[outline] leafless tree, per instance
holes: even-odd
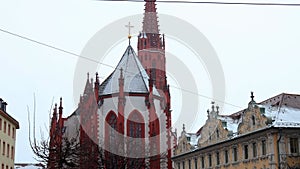
[[[27,108],[28,116],[29,132],[28,130],[29,136],[29,140],[30,146],[32,150],[35,155],[35,159],[41,163],[51,169],[50,164],[55,168],[74,168],[78,167],[78,161],[77,161],[79,154],[79,149],[80,145],[76,137],[72,138],[62,137],[60,139],[62,140],[56,139],[51,139],[49,132],[45,138],[42,129],[40,132],[40,136],[39,140],[36,136],[36,122],[35,118],[36,112],[36,100],[34,95],[34,100],[33,121],[31,121],[30,116],[30,111],[28,105]],[[53,138],[59,137],[59,132],[54,132]],[[31,126],[33,127],[31,132]],[[46,128],[46,130],[50,130]],[[52,110],[52,105],[51,108]]]

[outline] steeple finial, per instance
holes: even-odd
[[[131,33],[130,29],[131,31],[131,28],[135,27],[131,25],[129,21],[128,23],[129,24],[124,26],[128,28],[128,34],[129,44],[130,46]]]
[[[255,92],[251,91],[251,96],[250,97],[253,102],[254,100],[254,93]]]
[[[62,107],[62,97],[60,97],[60,107]]]
[[[183,130],[185,133],[185,124],[183,124]]]
[[[212,111],[216,110],[214,108],[216,107],[214,106],[215,102],[213,101],[211,102],[212,106]]]
[[[57,103],[55,103],[55,105],[53,109],[53,117],[51,117],[57,119]]]
[[[96,78],[95,83],[99,83],[99,79],[98,72],[96,72]]]
[[[60,97],[60,101],[59,110],[59,114],[61,117],[63,108],[62,105],[62,97]]]

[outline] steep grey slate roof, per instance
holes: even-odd
[[[122,69],[124,80],[124,92],[137,93],[149,93],[149,82],[148,80],[149,78],[145,70],[137,57],[137,56],[132,47],[129,45],[123,55],[116,68],[100,86],[99,89],[99,94],[100,96],[112,94],[120,92],[119,91],[119,80],[121,71]],[[160,96],[158,92],[154,86],[153,88],[153,94],[159,96]]]

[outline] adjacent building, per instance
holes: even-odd
[[[13,169],[14,167],[15,151],[16,131],[18,128],[19,130],[19,125],[18,121],[17,121],[7,113],[6,109],[7,103],[5,102],[0,98],[0,163],[1,169]]]
[[[174,150],[175,156],[172,158],[176,169],[258,169],[300,169],[300,153],[299,149],[300,143],[300,95],[283,93],[258,103],[254,101],[253,92],[248,107],[238,112],[228,115],[223,115],[219,114],[219,107],[212,104],[212,109],[207,111],[207,119],[205,124],[195,133],[187,133],[184,128],[179,138],[177,146]]]

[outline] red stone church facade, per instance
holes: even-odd
[[[50,137],[50,147],[60,147],[63,152],[64,141],[64,137],[70,138],[74,137],[80,148],[79,156],[74,157],[77,161],[78,168],[151,168],[155,169],[164,168],[172,169],[171,154],[173,138],[171,130],[171,101],[169,87],[167,83],[166,70],[165,43],[164,36],[159,33],[158,24],[158,20],[155,1],[147,1],[145,4],[145,10],[143,22],[143,29],[138,36],[137,55],[130,44],[125,51],[114,71],[102,82],[100,82],[97,73],[94,81],[88,77],[83,95],[80,98],[80,102],[77,109],[67,118],[62,118],[63,110],[61,101],[59,107],[55,106],[51,122]],[[55,159],[59,159],[57,152],[50,152],[50,158]],[[54,163],[49,162],[48,168],[58,168]]]

